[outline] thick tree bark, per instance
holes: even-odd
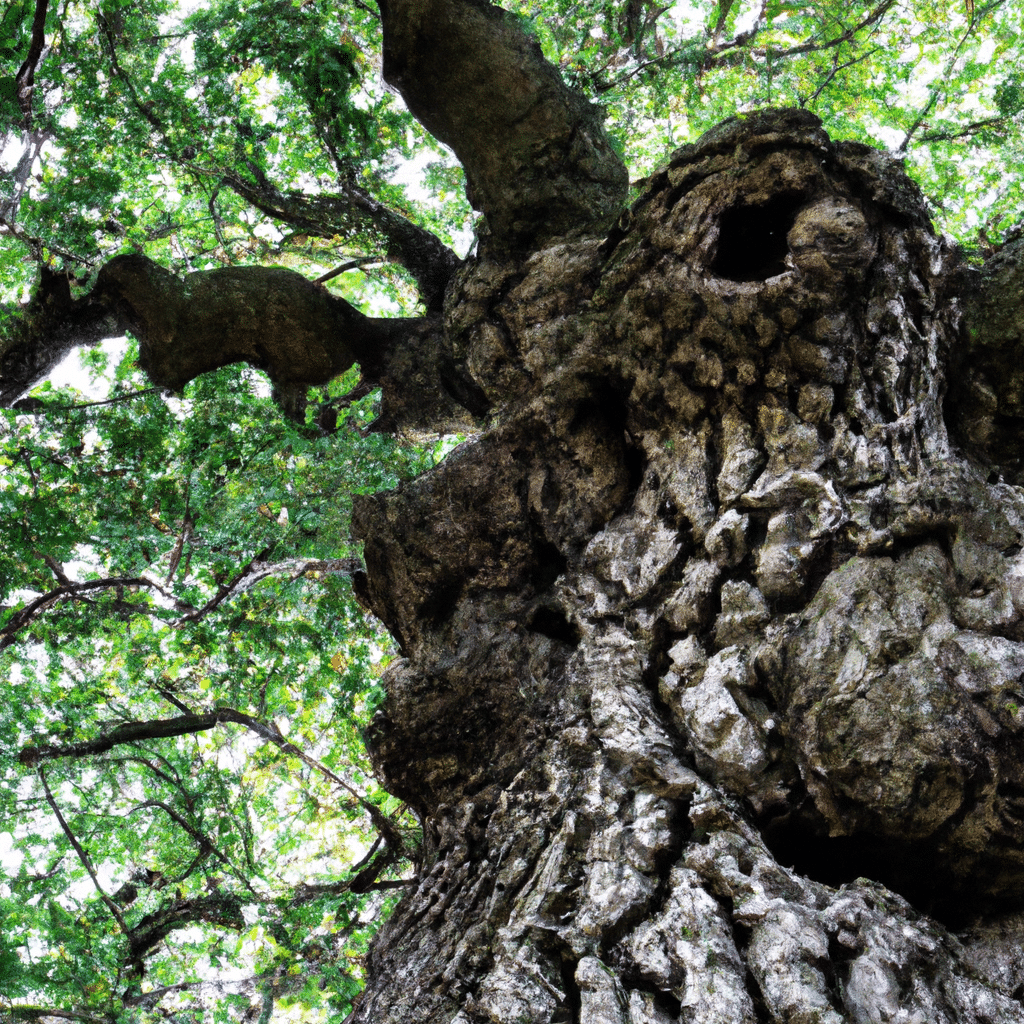
[[[112,309],[104,304],[72,299],[69,278],[43,267],[38,287],[32,301],[5,320],[4,329],[0,336],[0,407],[10,407],[30,388],[44,378],[69,353],[77,347],[91,345],[124,332],[124,325]]]
[[[424,873],[374,945],[368,987],[352,1022],[662,1024],[669,1022],[1024,1021],[1024,756],[1023,493],[959,449],[943,418],[947,371],[964,344],[958,255],[932,234],[919,194],[894,161],[858,145],[831,143],[813,116],[797,110],[734,119],[677,154],[610,236],[553,245],[523,262],[493,254],[464,268],[449,293],[445,329],[454,357],[499,414],[497,424],[426,477],[356,507],[368,567],[361,594],[396,634],[405,657],[387,673],[388,701],[373,727],[373,759],[383,778],[423,819]]]
[[[407,319],[371,318],[298,273],[280,268],[247,267],[196,272],[182,280],[142,255],[126,255],[111,260],[100,270],[94,290],[84,298],[72,299],[66,277],[46,274],[34,299],[13,324],[0,349],[0,405],[11,406],[73,348],[130,330],[140,342],[139,363],[155,385],[177,391],[202,374],[237,361],[263,369],[279,389],[324,384],[358,362],[365,380],[383,390],[380,430],[459,429],[487,410],[487,402],[469,377],[458,374],[443,342],[439,314]]]
[[[1024,435],[1024,258],[1024,236],[1019,235],[992,256],[980,271],[966,271],[964,285],[965,311],[968,329],[951,377],[950,414],[967,446],[981,458],[994,461],[1009,481],[1024,483],[1024,463],[1021,452]]]

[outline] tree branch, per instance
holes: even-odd
[[[72,299],[67,278],[44,271],[37,297],[15,317],[0,355],[0,406],[10,406],[74,347],[131,331],[140,343],[139,363],[156,386],[178,390],[201,374],[241,360],[267,372],[279,393],[325,383],[358,362],[366,381],[383,389],[382,414],[378,429],[466,429],[488,410],[479,390],[454,368],[439,315],[405,319],[366,317],[343,299],[292,271],[275,267],[240,267],[197,272],[180,279],[142,255],[116,256],[100,270],[94,290],[83,299]]]
[[[3,1008],[4,1013],[26,1020],[44,1021],[50,1018],[86,1022],[86,1024],[112,1024],[115,1018],[111,1016],[100,1016],[48,1007],[13,1004],[6,1004]]]
[[[974,31],[983,16],[1002,5],[1003,0],[998,0],[979,11],[972,3],[969,7],[969,22],[941,76],[930,85],[928,98],[925,103],[919,110],[913,123],[906,133],[900,145],[896,151],[897,155],[905,154],[914,134],[925,124],[925,120],[935,106],[943,92],[949,87],[949,83],[954,79],[953,73],[962,49]]]
[[[190,836],[199,848],[200,857],[184,877],[186,877],[202,859],[212,854],[219,860],[232,875],[240,879],[250,891],[254,891],[243,873],[238,871],[226,856],[216,846],[211,839],[196,828],[169,805],[162,801],[156,800],[148,800],[132,808],[129,815],[146,808],[155,808],[164,811],[186,834]],[[183,877],[177,880],[182,881]]]
[[[467,193],[473,206],[485,213],[493,241],[500,247],[533,248],[552,237],[605,229],[621,211],[628,189],[628,176],[603,129],[599,111],[566,86],[533,39],[528,38],[511,15],[481,0],[379,0],[384,36],[384,77],[400,91],[411,111],[430,133],[455,151],[467,174]]]
[[[42,612],[61,600],[73,600],[82,599],[83,594],[94,591],[122,587],[144,587],[153,589],[172,600],[179,612],[190,608],[178,600],[157,583],[144,577],[114,577],[98,580],[79,582],[69,582],[39,597],[14,614],[5,626],[0,631],[0,652],[15,642],[16,634],[27,626]]]
[[[176,626],[200,620],[229,598],[245,592],[264,580],[273,576],[289,575],[292,580],[311,572],[320,572],[349,575],[363,569],[362,559],[354,558],[326,560],[306,559],[291,559],[277,563],[268,563],[263,560],[271,549],[267,548],[251,560],[234,578],[231,582],[221,587],[217,595],[200,608],[191,611],[176,622]]]
[[[89,408],[123,403],[162,390],[156,387],[147,387],[109,399],[62,406],[48,405],[36,399],[24,399],[16,403],[11,407],[21,414],[28,415],[46,415],[53,412],[73,411]]]
[[[955,130],[929,132],[920,137],[922,142],[947,141],[953,141],[989,130],[1005,129],[1009,126],[1011,119],[1005,116],[997,116],[972,123]]]
[[[43,787],[45,797],[67,839],[75,850],[81,862],[90,876],[97,892],[110,911],[123,933],[127,935],[129,931],[120,910],[110,897],[104,891],[99,882],[88,855],[72,832],[54,799],[47,782],[44,770],[40,765],[37,772]]]
[[[369,230],[379,234],[384,242],[385,258],[402,266],[414,277],[427,310],[440,310],[447,283],[462,261],[433,234],[375,200],[367,191],[348,181],[343,182],[341,193],[306,195],[295,192],[283,193],[265,179],[256,183],[229,171],[222,179],[224,184],[265,215],[289,224],[305,233],[324,238],[348,237],[358,232]]]
[[[32,32],[29,51],[15,78],[17,98],[23,115],[25,129],[30,129],[33,118],[33,107],[32,103],[34,88],[35,73],[45,50],[45,23],[49,0],[37,0],[33,19]]]
[[[880,21],[884,16],[895,4],[897,0],[884,0],[855,25],[823,43],[810,42],[784,50],[775,51],[769,50],[760,51],[760,54],[774,61],[813,52],[819,52],[837,47],[846,42],[850,42],[858,32]]]
[[[129,941],[129,959],[136,962],[147,952],[166,938],[170,932],[200,921],[240,930],[245,927],[241,898],[232,893],[215,893],[207,896],[175,901],[142,918],[136,926],[127,933]]]
[[[284,753],[296,757],[347,792],[357,800],[392,848],[400,850],[404,847],[396,828],[381,811],[338,775],[285,738],[278,728],[232,708],[219,708],[211,712],[174,718],[122,724],[94,739],[65,745],[26,746],[20,751],[19,760],[23,765],[37,765],[42,761],[66,758],[80,758],[102,754],[120,745],[192,734],[209,730],[223,723],[239,724],[276,746]]]
[[[92,298],[73,300],[66,274],[55,273],[44,266],[41,270],[40,283],[31,301],[24,306],[8,308],[4,336],[0,340],[0,407],[9,407],[26,391],[42,379],[75,347],[93,345],[104,339],[124,334],[128,326],[109,305]]]
[[[147,740],[169,738],[206,731],[229,719],[220,710],[203,714],[181,716],[176,718],[127,723],[116,727],[94,739],[65,745],[26,746],[19,754],[19,761],[24,765],[35,765],[42,761],[69,758],[75,759],[102,754],[120,745],[139,743]]]
[[[386,259],[404,266],[415,279],[428,310],[440,311],[447,281],[461,263],[460,259],[432,233],[386,207],[353,182],[343,181],[341,194],[312,196],[282,192],[269,182],[262,169],[252,161],[246,161],[253,180],[248,180],[234,171],[224,173],[220,182],[265,214],[316,236],[328,238],[344,237],[370,229],[380,234],[384,239]],[[135,108],[167,144],[166,128],[151,102],[143,102],[130,78],[118,63],[114,36],[102,18],[113,74],[124,82]],[[210,172],[182,158],[175,158],[194,174],[208,178]],[[221,237],[212,195],[210,205],[216,234]]]

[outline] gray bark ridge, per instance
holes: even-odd
[[[1019,231],[1016,236],[990,257],[980,269],[965,269],[964,294],[966,329],[951,376],[951,389],[947,402],[951,419],[964,442],[980,459],[991,461],[1008,480],[1019,483],[1024,479],[1024,462],[1020,455],[1024,433],[1024,237]]]
[[[860,146],[832,142],[809,112],[784,110],[731,120],[673,158],[610,236],[554,244],[523,261],[488,252],[459,271],[446,302],[446,344],[492,405],[497,423],[425,477],[356,505],[368,571],[359,593],[399,638],[404,656],[387,670],[387,701],[372,725],[372,757],[382,779],[418,812],[425,830],[423,872],[372,947],[367,988],[351,1024],[635,1024],[771,1022],[1024,1022],[1024,886],[1024,493],[957,448],[943,418],[947,366],[963,337],[958,254],[932,233],[920,196],[893,160]]]

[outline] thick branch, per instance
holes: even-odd
[[[325,383],[358,362],[366,382],[384,391],[380,429],[463,429],[488,410],[476,390],[458,374],[444,340],[439,314],[409,319],[371,318],[298,273],[280,268],[246,267],[197,272],[181,280],[143,255],[124,255],[111,260],[100,271],[95,288],[85,299],[73,300],[67,280],[45,271],[37,297],[15,319],[0,353],[0,406],[10,406],[74,347],[131,331],[140,342],[139,364],[157,386],[179,390],[199,375],[235,362],[246,362],[266,372],[280,391]]]
[[[265,370],[275,383],[323,384],[359,360],[372,369],[385,352],[392,333],[387,324],[364,316],[348,303],[288,269],[254,267],[221,269],[190,274],[183,281],[143,256],[128,255],[115,258],[101,269],[94,294],[116,311],[140,341],[140,364],[154,383],[177,391],[197,376],[233,362],[244,361]]]
[[[32,300],[7,318],[0,339],[0,407],[9,407],[25,392],[48,375],[59,362],[76,347],[96,344],[105,338],[123,335],[126,325],[109,306],[91,299],[73,300],[69,280],[65,274],[57,274],[44,267],[41,271],[40,283]]]
[[[22,111],[26,128],[30,126],[33,118],[33,106],[32,102],[34,89],[35,73],[45,49],[45,23],[48,5],[48,0],[37,0],[33,20],[32,33],[29,51],[15,78],[18,102]]]
[[[227,719],[224,711],[214,711],[199,715],[188,715],[175,718],[128,723],[118,726],[94,739],[77,743],[64,745],[29,746],[22,749],[18,758],[22,764],[31,765],[47,760],[66,758],[79,758],[102,754],[120,745],[193,734],[211,729]]]
[[[490,231],[498,244],[533,248],[543,239],[607,227],[620,211],[628,189],[627,173],[604,131],[599,111],[566,86],[534,41],[525,35],[511,15],[481,0],[379,0],[384,34],[384,74],[387,81],[398,88],[411,111],[435,137],[452,147],[466,170],[469,201],[486,215]]]
[[[236,895],[227,893],[215,893],[210,895],[169,903],[157,911],[143,917],[137,925],[128,932],[130,959],[137,961],[147,952],[165,939],[169,933],[200,921],[239,930],[245,927],[241,898]]]

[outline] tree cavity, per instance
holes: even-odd
[[[804,202],[803,197],[792,194],[782,194],[761,205],[740,205],[724,211],[720,223],[717,250],[710,268],[717,276],[739,282],[762,281],[785,272],[788,268],[785,261],[789,251],[787,237]]]

